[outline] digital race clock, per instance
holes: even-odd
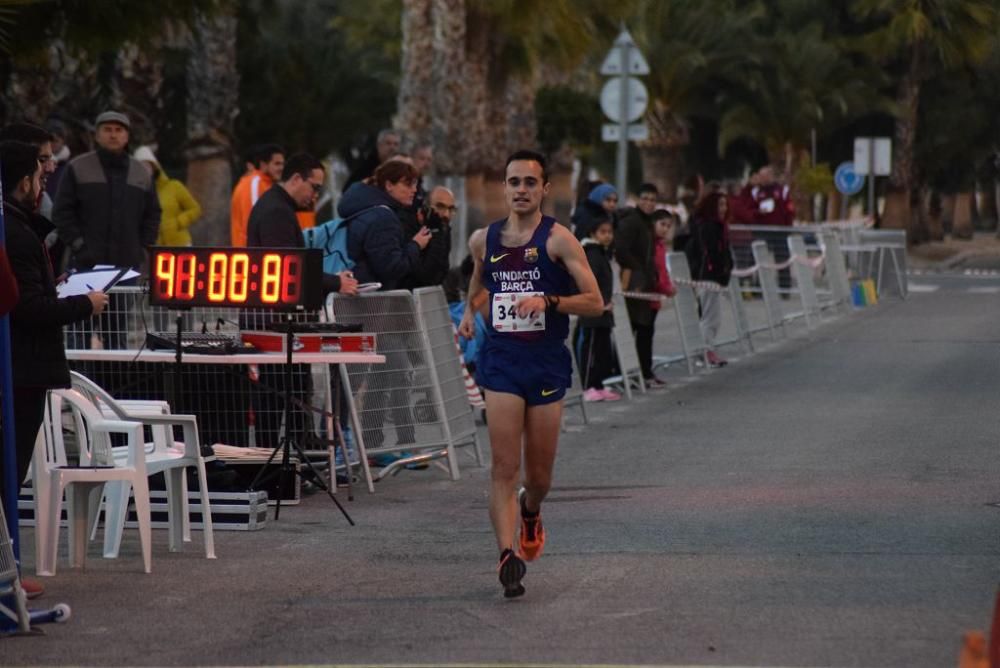
[[[150,281],[150,300],[153,305],[180,308],[199,306],[239,307],[289,310],[298,308],[315,309],[322,307],[322,251],[317,249],[274,248],[172,247],[153,247]]]

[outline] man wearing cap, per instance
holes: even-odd
[[[97,149],[73,159],[67,166],[58,188],[53,213],[53,221],[61,238],[70,250],[69,267],[77,269],[89,268],[96,264],[110,264],[123,267],[145,268],[146,262],[146,247],[156,242],[160,222],[161,212],[152,176],[142,163],[130,157],[128,151],[130,124],[128,116],[118,111],[107,111],[97,116],[95,135]]]

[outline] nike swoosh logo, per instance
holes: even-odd
[[[543,389],[542,391],[541,389],[541,394],[543,397],[547,397],[552,395],[558,392],[560,390],[556,389],[548,390]]]
[[[499,256],[495,256],[491,255],[491,263],[496,263],[503,259],[505,257],[509,255],[509,253],[505,253]]]

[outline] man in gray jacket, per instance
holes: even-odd
[[[154,244],[157,237],[161,214],[154,183],[148,170],[128,154],[130,120],[124,113],[107,111],[97,116],[95,135],[97,149],[73,159],[67,166],[60,182],[53,210],[52,220],[61,238],[70,250],[69,267],[77,269],[89,268],[96,264],[110,264],[123,267],[143,268],[147,265],[145,246]]]
[[[148,263],[145,247],[154,244],[158,234],[161,212],[151,173],[142,163],[130,157],[128,150],[130,122],[127,115],[115,111],[105,111],[97,117],[95,135],[97,149],[79,156],[68,163],[60,180],[52,215],[52,222],[69,253],[68,268],[80,270],[103,264],[135,268],[145,272]],[[127,348],[126,326],[129,303],[126,295],[112,293],[110,308],[103,314],[96,330],[102,332],[102,345],[108,349]],[[91,324],[87,322],[70,330],[71,347],[90,348]]]

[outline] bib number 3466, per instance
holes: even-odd
[[[529,292],[525,293],[497,293],[493,295],[492,306],[492,323],[495,330],[499,332],[517,332],[545,330],[545,310],[540,310],[533,319],[530,314],[524,318],[517,316],[517,303],[528,297],[545,296],[540,292]]]

